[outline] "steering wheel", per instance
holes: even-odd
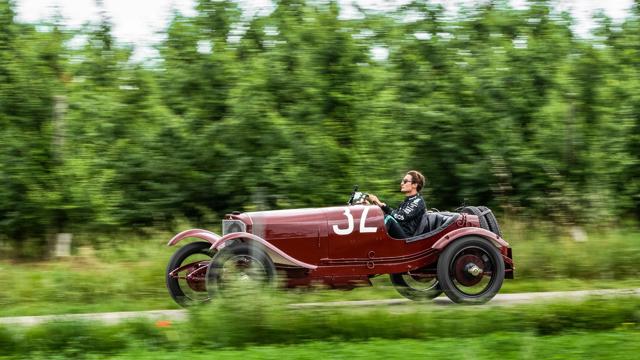
[[[362,204],[366,203],[367,200],[369,195],[367,193],[359,192],[358,189],[358,185],[354,185],[354,189],[348,202],[348,205],[355,205]]]

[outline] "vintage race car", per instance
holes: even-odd
[[[468,206],[453,212],[426,211],[414,236],[403,239],[391,238],[385,228],[383,211],[377,206],[365,204],[366,195],[355,189],[346,206],[253,212],[227,214],[222,221],[222,236],[206,230],[194,229],[183,231],[169,241],[168,246],[174,246],[184,239],[193,238],[199,240],[187,244],[174,253],[169,262],[166,273],[167,286],[171,296],[179,305],[186,306],[208,301],[225,290],[225,285],[233,281],[248,279],[262,283],[277,283],[285,287],[312,286],[319,283],[331,288],[350,289],[359,286],[371,286],[372,277],[388,274],[393,284],[400,294],[412,300],[430,300],[444,292],[453,302],[474,304],[487,302],[499,291],[504,279],[515,277],[511,247],[501,236],[496,218],[488,208]]]

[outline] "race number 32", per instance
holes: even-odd
[[[333,225],[333,231],[338,235],[348,235],[352,233],[354,229],[354,220],[353,216],[350,212],[350,208],[344,208],[344,215],[346,216],[348,223],[347,227],[342,229],[337,226],[339,225]],[[369,207],[364,207],[361,217],[360,221],[359,232],[362,233],[372,233],[376,232],[377,228],[375,227],[367,227],[365,224],[369,209]]]

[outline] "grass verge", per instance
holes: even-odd
[[[189,349],[173,350],[169,349],[157,350],[146,348],[133,348],[115,356],[89,355],[88,359],[141,359],[160,360],[187,359],[196,360],[215,359],[219,360],[244,359],[279,360],[286,358],[305,360],[314,360],[322,357],[332,359],[386,359],[390,360],[423,359],[488,359],[604,359],[635,360],[640,349],[640,331],[622,331],[607,332],[583,332],[551,336],[539,336],[529,333],[496,333],[474,338],[447,338],[428,341],[412,339],[375,339],[363,342],[312,342],[296,345],[279,345],[253,346],[241,349],[223,349],[217,350]],[[42,357],[50,360],[63,357]]]
[[[391,341],[406,339],[439,342],[443,339],[480,339],[505,333],[518,333],[524,336],[544,336],[578,332],[595,332],[624,330],[637,335],[640,330],[640,298],[593,298],[579,302],[563,302],[511,307],[455,306],[449,309],[435,308],[428,304],[400,310],[395,308],[330,309],[298,310],[290,309],[282,297],[275,298],[267,296],[263,291],[229,298],[191,310],[188,321],[173,324],[166,322],[153,323],[141,320],[114,325],[83,322],[53,322],[28,328],[0,328],[0,344],[5,356],[45,357],[54,354],[70,358],[81,358],[90,355],[113,355],[134,351],[151,352],[160,348],[166,351],[214,350],[269,345],[294,345],[321,341],[335,343],[363,342],[381,339]]]

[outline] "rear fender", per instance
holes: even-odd
[[[470,235],[476,235],[485,238],[498,248],[503,255],[507,255],[509,245],[506,241],[496,234],[484,229],[476,227],[466,227],[464,228],[457,229],[448,233],[435,242],[432,248],[441,251],[454,241],[459,238]]]
[[[240,239],[258,244],[270,257],[274,263],[301,267],[312,270],[317,269],[316,265],[309,264],[294,258],[290,256],[272,244],[261,238],[253,234],[244,232],[234,232],[226,235],[219,239],[211,246],[211,250],[219,250],[225,247],[229,241]]]
[[[192,237],[202,239],[212,244],[212,245],[222,237],[214,233],[207,230],[199,229],[191,229],[183,231],[176,235],[168,242],[167,246],[173,246],[182,240],[186,238]]]
[[[440,252],[450,244],[461,237],[472,235],[479,236],[488,240],[497,248],[501,254],[505,264],[505,278],[512,279],[514,278],[514,273],[515,267],[512,258],[512,252],[508,243],[498,235],[485,229],[474,227],[465,227],[453,231],[440,238],[432,247]]]

